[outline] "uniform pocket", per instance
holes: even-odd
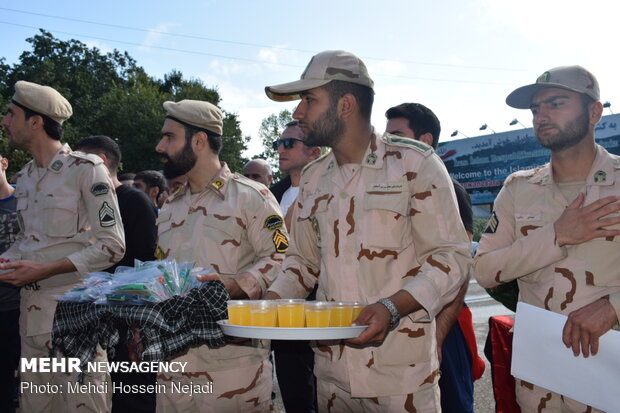
[[[203,225],[204,236],[207,241],[208,255],[215,254],[219,256],[209,261],[214,263],[218,263],[219,269],[222,273],[229,274],[236,274],[238,270],[239,257],[241,252],[241,246],[244,229],[235,222],[235,217],[230,218],[223,220],[214,219],[204,220]]]
[[[362,225],[363,231],[361,240],[365,247],[382,248],[387,248],[400,250],[406,248],[412,241],[412,233],[410,223],[408,216],[409,210],[409,197],[407,193],[397,193],[395,194],[366,194],[364,200],[364,219]]]
[[[46,224],[44,230],[47,235],[51,237],[70,237],[75,235],[78,231],[78,202],[76,198],[66,197],[61,198],[51,197],[45,201],[43,208],[43,212]]]

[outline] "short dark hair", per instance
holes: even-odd
[[[159,189],[158,193],[156,197],[157,198],[161,192],[165,190],[166,186],[166,181],[164,177],[160,172],[153,170],[145,170],[139,172],[135,174],[134,180],[143,180],[148,189],[155,187]]]
[[[297,120],[293,120],[291,121],[286,124],[285,123],[285,128],[290,127],[297,126],[299,125],[299,121]]]
[[[423,105],[418,103],[403,103],[386,110],[386,119],[401,118],[406,118],[409,124],[409,128],[413,130],[417,138],[426,133],[430,133],[432,136],[432,147],[436,149],[438,142],[441,129],[440,122],[435,114],[430,109]]]
[[[340,98],[346,94],[352,94],[355,98],[360,109],[360,113],[364,119],[370,121],[374,99],[374,91],[369,87],[349,82],[338,80],[333,80],[322,87],[327,91],[331,102],[333,106]]]
[[[185,135],[187,144],[191,144],[191,140],[194,135],[199,132],[203,132],[207,133],[209,145],[211,149],[215,154],[219,154],[221,150],[222,146],[222,137],[214,132],[207,130],[203,128],[194,127],[186,124],[182,124],[185,128]]]
[[[45,131],[49,137],[55,140],[61,140],[64,134],[64,130],[61,124],[57,122],[48,116],[32,110],[20,104],[17,105],[24,110],[26,120],[33,116],[41,116],[43,120],[43,126]],[[12,102],[16,103],[15,101]]]
[[[128,180],[132,180],[134,179],[136,174],[131,172],[128,172],[121,174],[117,177],[119,181]]]
[[[90,136],[82,139],[73,147],[77,150],[88,152],[104,153],[109,162],[108,168],[112,174],[116,175],[122,157],[119,145],[110,137],[102,135],[96,135],[94,136]]]

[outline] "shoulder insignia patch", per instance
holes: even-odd
[[[268,217],[267,217],[264,222],[264,228],[271,230],[275,230],[282,227],[283,223],[283,218],[277,215],[272,215]]]
[[[385,138],[386,143],[398,146],[411,148],[417,150],[418,152],[425,153],[432,149],[431,147],[424,143],[413,139],[387,134],[386,133]]]
[[[287,236],[278,229],[277,228],[274,232],[272,239],[277,253],[284,253],[287,251],[289,246],[289,242]]]
[[[90,191],[94,196],[98,196],[108,194],[109,192],[109,185],[106,183],[102,182],[98,182],[94,184],[93,184],[90,190]]]
[[[53,171],[57,172],[62,168],[63,164],[64,163],[60,160],[55,160],[50,167]]]
[[[114,211],[108,204],[107,202],[104,202],[99,211],[99,221],[101,227],[110,227],[115,225],[116,221]]]
[[[375,164],[377,159],[377,155],[373,152],[369,154],[366,159],[366,164],[370,165],[374,165]]]
[[[495,233],[499,224],[499,222],[496,213],[493,211],[487,223],[484,233]]]
[[[224,185],[224,183],[220,180],[213,180],[210,185],[217,190],[221,189]]]
[[[602,171],[603,170],[598,170],[594,175],[594,182],[597,183],[598,183],[606,181],[606,172]]]

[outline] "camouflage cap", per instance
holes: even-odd
[[[56,90],[48,86],[44,86],[34,83],[22,80],[15,83],[15,93],[12,99],[14,103],[42,115],[45,115],[57,122],[61,124],[72,115],[72,108],[70,103]]]
[[[576,66],[562,66],[551,69],[543,73],[536,81],[536,83],[521,87],[515,90],[506,98],[506,102],[509,106],[520,109],[529,109],[534,95],[540,90],[547,88],[560,88],[587,95],[596,101],[600,101],[600,94],[598,82],[594,76],[583,67],[575,65]]]
[[[348,52],[340,50],[331,50],[329,51],[324,51],[312,57],[306,68],[302,74],[300,80],[273,86],[269,86],[265,87],[265,91],[268,97],[275,101],[288,101],[300,99],[299,93],[308,90],[325,85],[333,80],[337,80],[359,84],[373,89],[373,82],[369,75],[366,67],[362,60]]]
[[[223,115],[220,109],[216,106],[206,101],[188,100],[183,100],[178,102],[168,101],[164,102],[163,105],[168,117],[182,124],[207,130],[221,136],[223,131]]]

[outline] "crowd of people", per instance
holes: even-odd
[[[362,302],[366,306],[354,322],[368,327],[355,339],[323,341],[236,340],[220,347],[194,346],[172,358],[188,367],[183,371],[154,373],[90,373],[79,379],[95,385],[109,381],[158,386],[166,391],[129,394],[20,392],[21,412],[213,412],[268,412],[272,407],[273,361],[285,408],[290,412],[474,412],[473,382],[483,374],[484,363],[478,356],[470,313],[463,300],[472,275],[486,288],[518,280],[521,301],[568,316],[561,339],[577,358],[597,354],[599,337],[618,325],[620,310],[620,277],[614,272],[616,239],[620,239],[620,159],[595,143],[594,132],[603,110],[595,77],[580,66],[560,67],[545,72],[535,83],[517,89],[506,98],[511,107],[531,110],[537,139],[552,152],[550,164],[510,175],[498,196],[475,258],[471,256],[473,220],[470,196],[449,174],[436,152],[441,127],[435,113],[420,103],[401,103],[386,111],[386,134],[380,136],[370,123],[375,85],[361,59],[345,51],[325,51],[314,56],[298,80],[264,88],[268,98],[280,102],[299,100],[292,118],[274,144],[283,178],[274,184],[270,165],[263,159],[250,160],[239,175],[218,159],[222,145],[223,111],[207,101],[187,100],[162,102],[166,114],[155,150],[163,157],[163,174],[154,170],[118,175],[122,152],[114,139],[101,135],[86,137],[71,148],[62,142],[63,123],[73,115],[70,103],[51,87],[20,80],[2,123],[11,147],[27,151],[34,158],[17,174],[15,188],[6,179],[7,158],[0,157],[0,296],[0,319],[3,332],[1,410],[12,411],[18,358],[48,358],[57,296],[79,284],[87,273],[133,265],[134,260],[175,259],[215,270],[198,276],[202,282],[221,281],[232,299],[304,298],[309,300]],[[592,407],[519,379],[514,390],[523,412],[596,412]],[[67,374],[21,371],[20,380],[39,384],[76,382],[78,373]],[[129,341],[136,326],[119,325],[122,339],[115,348],[115,359],[135,360]],[[212,393],[173,392],[177,385],[208,385]],[[107,350],[99,347],[93,355],[95,361],[107,361]]]

